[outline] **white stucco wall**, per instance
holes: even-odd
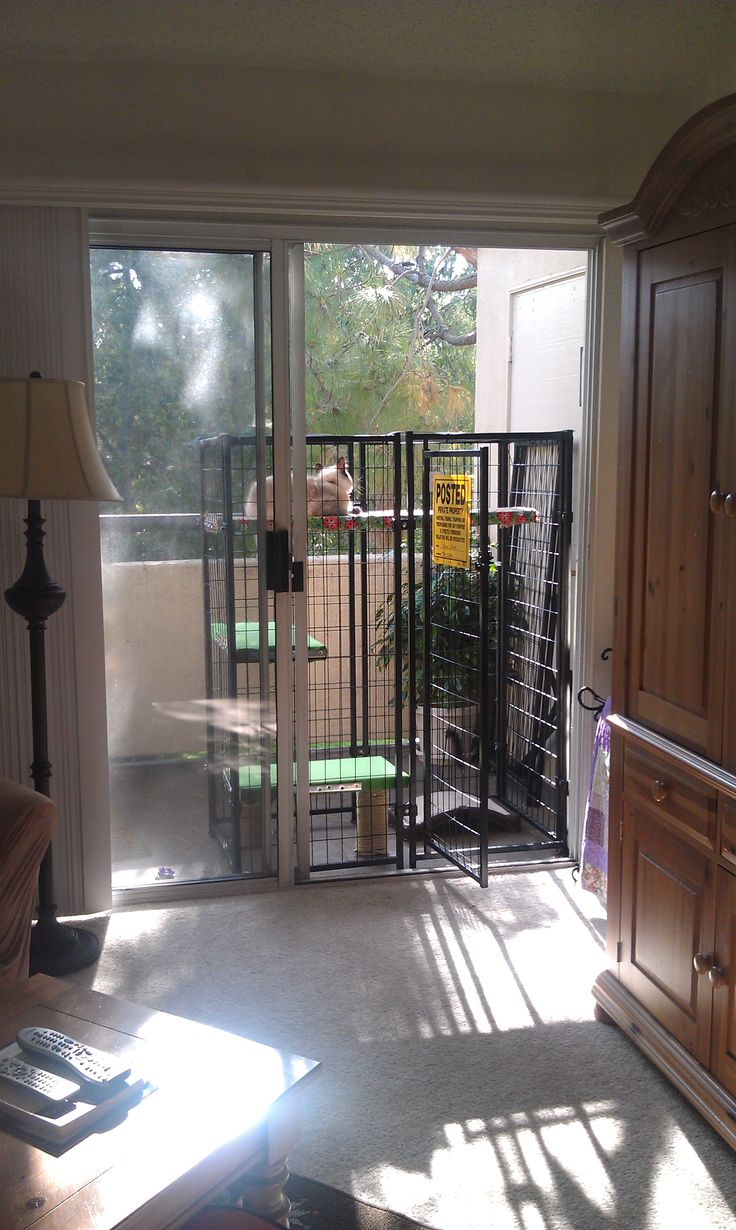
[[[512,291],[585,265],[586,253],[561,250],[482,248],[478,250],[477,326],[478,334],[476,369],[475,424],[478,431],[508,431],[508,384],[510,297]]]
[[[204,720],[195,720],[196,702],[206,695],[202,581],[200,561],[105,564],[103,571],[105,644],[108,710],[108,738],[111,757],[129,759],[203,752],[207,747]],[[327,646],[327,657],[309,663],[309,718],[311,743],[323,744],[348,736],[352,679],[361,680],[360,667],[350,660],[349,612],[345,598],[346,560],[328,556],[309,560],[309,633]],[[375,658],[375,611],[393,587],[393,562],[390,555],[370,557],[367,564],[368,608],[365,649],[368,655],[368,705],[372,739],[391,735],[394,710],[386,702],[393,693],[393,672],[378,670]],[[238,611],[237,618],[258,619],[255,575],[243,579],[236,568],[236,592],[253,596],[253,605]],[[258,667],[239,666],[238,688],[253,698],[258,696]],[[360,626],[355,628],[357,662],[365,647]],[[356,611],[361,611],[360,569],[356,569]],[[363,703],[360,689],[356,695],[359,712]]]
[[[156,707],[157,703],[187,702],[205,696],[202,573],[200,561],[165,562],[105,564],[103,572],[105,647],[108,709],[108,736],[110,757],[133,757],[203,750],[205,745],[203,726],[163,716]]]

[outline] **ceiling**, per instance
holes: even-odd
[[[687,95],[731,44],[736,57],[736,3],[732,0],[207,0],[4,0],[0,9],[0,44],[4,60],[224,65],[455,82],[518,85],[631,94]]]

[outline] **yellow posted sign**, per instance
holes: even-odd
[[[466,568],[470,568],[470,512],[472,500],[472,475],[450,475],[432,474],[432,559],[435,564]]]

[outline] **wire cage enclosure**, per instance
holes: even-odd
[[[489,853],[565,850],[567,641],[566,593],[571,487],[571,432],[548,436],[421,436],[396,433],[386,436],[307,436],[307,498],[308,712],[295,718],[308,725],[311,871],[378,866],[399,868],[442,855],[485,883]],[[268,490],[257,494],[255,437],[220,436],[200,442],[208,737],[210,831],[223,847],[234,874],[273,875],[276,855],[273,635],[274,600],[257,582],[267,572],[270,529]],[[468,568],[433,562],[431,473],[471,476]],[[264,634],[269,637],[269,655],[258,653]]]
[[[572,475],[572,432],[541,436],[528,434],[408,437],[407,468],[422,485],[420,545],[422,562],[421,600],[412,602],[420,667],[415,699],[422,707],[421,736],[424,770],[420,805],[425,852],[438,852],[485,884],[490,858],[546,852],[551,856],[566,853],[567,765],[566,761],[569,667],[567,606]],[[470,479],[471,498],[467,567],[449,566],[436,551],[431,480],[456,482],[460,475]]]
[[[408,752],[401,728],[402,712],[395,704],[393,674],[380,668],[374,634],[375,612],[394,585],[401,558],[401,526],[397,480],[401,472],[401,442],[398,436],[307,436],[308,499],[307,592],[309,633],[327,645],[325,658],[309,666],[310,866],[315,871],[340,866],[387,864],[404,865],[404,849],[391,820],[403,810],[408,771]],[[320,487],[319,478],[341,466],[341,506],[334,506],[331,488]]]
[[[295,720],[308,723],[311,870],[376,863],[403,865],[404,849],[389,821],[404,810],[402,795],[409,778],[401,729],[402,709],[394,704],[394,679],[377,660],[373,631],[375,610],[395,583],[394,572],[401,560],[397,478],[401,471],[400,437],[307,437],[307,552],[309,708]],[[249,875],[272,874],[276,856],[275,779],[274,706],[274,595],[263,593],[258,580],[268,572],[273,515],[267,479],[259,507],[255,437],[221,436],[200,441],[206,674],[209,713],[208,735],[210,832],[220,841],[234,873]],[[264,628],[269,636],[269,663],[264,666],[259,650]],[[255,728],[259,719],[267,732],[259,739]]]
[[[269,640],[268,660],[273,661],[275,618],[273,595],[258,586],[258,569],[265,566],[264,554],[252,524],[245,517],[245,503],[256,469],[256,442],[223,435],[200,443],[202,522],[209,828],[222,847],[233,873],[257,875],[273,874],[276,857],[276,827],[271,802],[276,754],[272,681],[260,658],[260,631],[264,623]],[[267,467],[271,464],[271,449],[267,444]]]

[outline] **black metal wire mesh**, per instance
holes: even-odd
[[[327,647],[325,656],[309,664],[309,740],[312,787],[311,824],[311,865],[313,869],[390,862],[397,860],[396,832],[388,820],[396,815],[396,779],[401,760],[401,739],[397,741],[393,637],[388,645],[375,635],[376,617],[393,585],[396,541],[395,488],[396,444],[392,437],[308,436],[307,441],[308,587],[308,628],[310,636]],[[318,789],[318,780],[340,781],[341,790]],[[331,762],[323,771],[318,761]]]
[[[483,881],[486,846],[483,839],[484,817],[488,819],[487,845],[496,856],[534,850],[564,851],[566,834],[566,738],[569,661],[567,642],[567,554],[570,524],[572,436],[566,431],[550,436],[479,435],[408,438],[408,468],[417,475],[424,450],[443,450],[445,457],[432,463],[451,474],[464,470],[460,451],[476,445],[487,446],[489,547],[487,630],[488,675],[486,700],[481,713],[477,702],[479,645],[475,635],[481,619],[478,570],[424,568],[430,602],[414,602],[419,646],[430,627],[431,644],[416,699],[430,708],[424,724],[432,748],[425,766],[432,784],[425,792],[425,852],[438,851]],[[422,513],[417,548],[424,560],[431,547],[430,519]],[[473,527],[471,555],[477,551],[478,529]],[[489,803],[481,801],[485,784]],[[461,646],[470,660],[463,663]]]
[[[487,449],[426,453],[422,507],[433,515],[424,517],[422,632],[424,687],[423,735],[425,840],[428,846],[446,856],[483,883],[487,877],[487,847],[490,734],[489,678],[495,662],[495,619],[489,619],[492,569],[488,548]],[[440,550],[441,493],[447,493],[451,508],[460,518],[455,522],[460,543],[449,541],[451,564]]]
[[[560,794],[566,787],[564,708],[568,666],[564,623],[567,614],[562,580],[566,577],[566,547],[569,519],[564,521],[568,464],[558,441],[517,442],[510,454],[512,504],[530,504],[537,510],[536,522],[512,527],[507,548],[506,663],[505,711],[506,723],[505,799],[546,831],[556,836],[559,828]]]
[[[319,437],[307,439],[308,552],[307,556],[310,788],[310,860],[312,869],[403,861],[403,847],[390,823],[403,812],[401,710],[395,706],[395,634],[376,635],[376,614],[394,583],[401,519],[396,514],[396,474],[400,472],[400,443],[393,437]],[[202,443],[203,538],[208,698],[236,700],[240,706],[236,716],[242,727],[243,705],[264,705],[264,685],[258,652],[259,574],[254,437],[223,437]],[[247,742],[219,723],[211,723],[208,733],[209,762],[217,771],[211,775],[210,826],[228,855],[232,869],[243,874],[263,875],[275,854],[275,813],[265,800],[276,779],[263,768],[275,764],[275,746]],[[272,523],[272,492],[261,503],[267,529]],[[250,635],[251,652],[241,648],[244,628]],[[273,599],[269,595],[269,620],[273,620]]]
[[[259,876],[273,872],[276,859],[276,832],[272,798],[275,733],[273,678],[264,681],[259,650],[264,613],[270,643],[273,620],[273,597],[260,591],[257,522],[245,513],[256,475],[255,439],[224,436],[200,442],[202,493],[203,562],[210,829],[222,846],[234,873]],[[266,451],[266,470],[271,471],[270,443]]]
[[[378,864],[414,865],[418,832],[427,857],[441,853],[483,881],[489,848],[498,854],[534,850],[564,851],[566,826],[567,554],[571,489],[571,432],[546,436],[311,436],[307,438],[308,713],[294,719],[308,722],[311,870]],[[218,631],[207,643],[207,695],[264,703],[274,691],[257,656],[238,649],[238,630],[264,621],[263,595],[259,600],[259,545],[254,502],[255,438],[222,437],[202,444],[203,525],[206,626]],[[263,734],[260,747],[227,729],[210,730],[210,762],[224,770],[211,776],[210,823],[237,871],[258,875],[273,870],[276,838],[271,769],[276,753],[272,734]],[[472,471],[474,496],[469,569],[428,564],[430,512],[422,506],[422,455],[427,448],[450,454],[442,464],[450,475]],[[486,483],[488,516],[483,519],[478,493]],[[509,507],[532,510],[531,520],[508,514]],[[479,566],[483,535],[487,538],[486,564]],[[273,597],[267,596],[268,618],[273,619]],[[422,797],[422,774],[432,781]],[[261,513],[273,517],[262,497]],[[415,738],[424,758],[415,759]],[[243,777],[244,757],[252,767]]]
[[[203,585],[205,612],[205,674],[208,701],[233,697],[235,693],[235,668],[229,616],[231,583],[231,568],[227,550],[226,522],[229,515],[229,503],[225,491],[226,469],[220,440],[202,442],[200,449],[202,513]],[[209,814],[209,832],[220,842],[233,870],[240,871],[240,851],[237,836],[238,788],[232,765],[237,756],[237,743],[234,735],[212,720],[207,720],[207,743]],[[208,634],[216,626],[222,630],[220,635]]]

